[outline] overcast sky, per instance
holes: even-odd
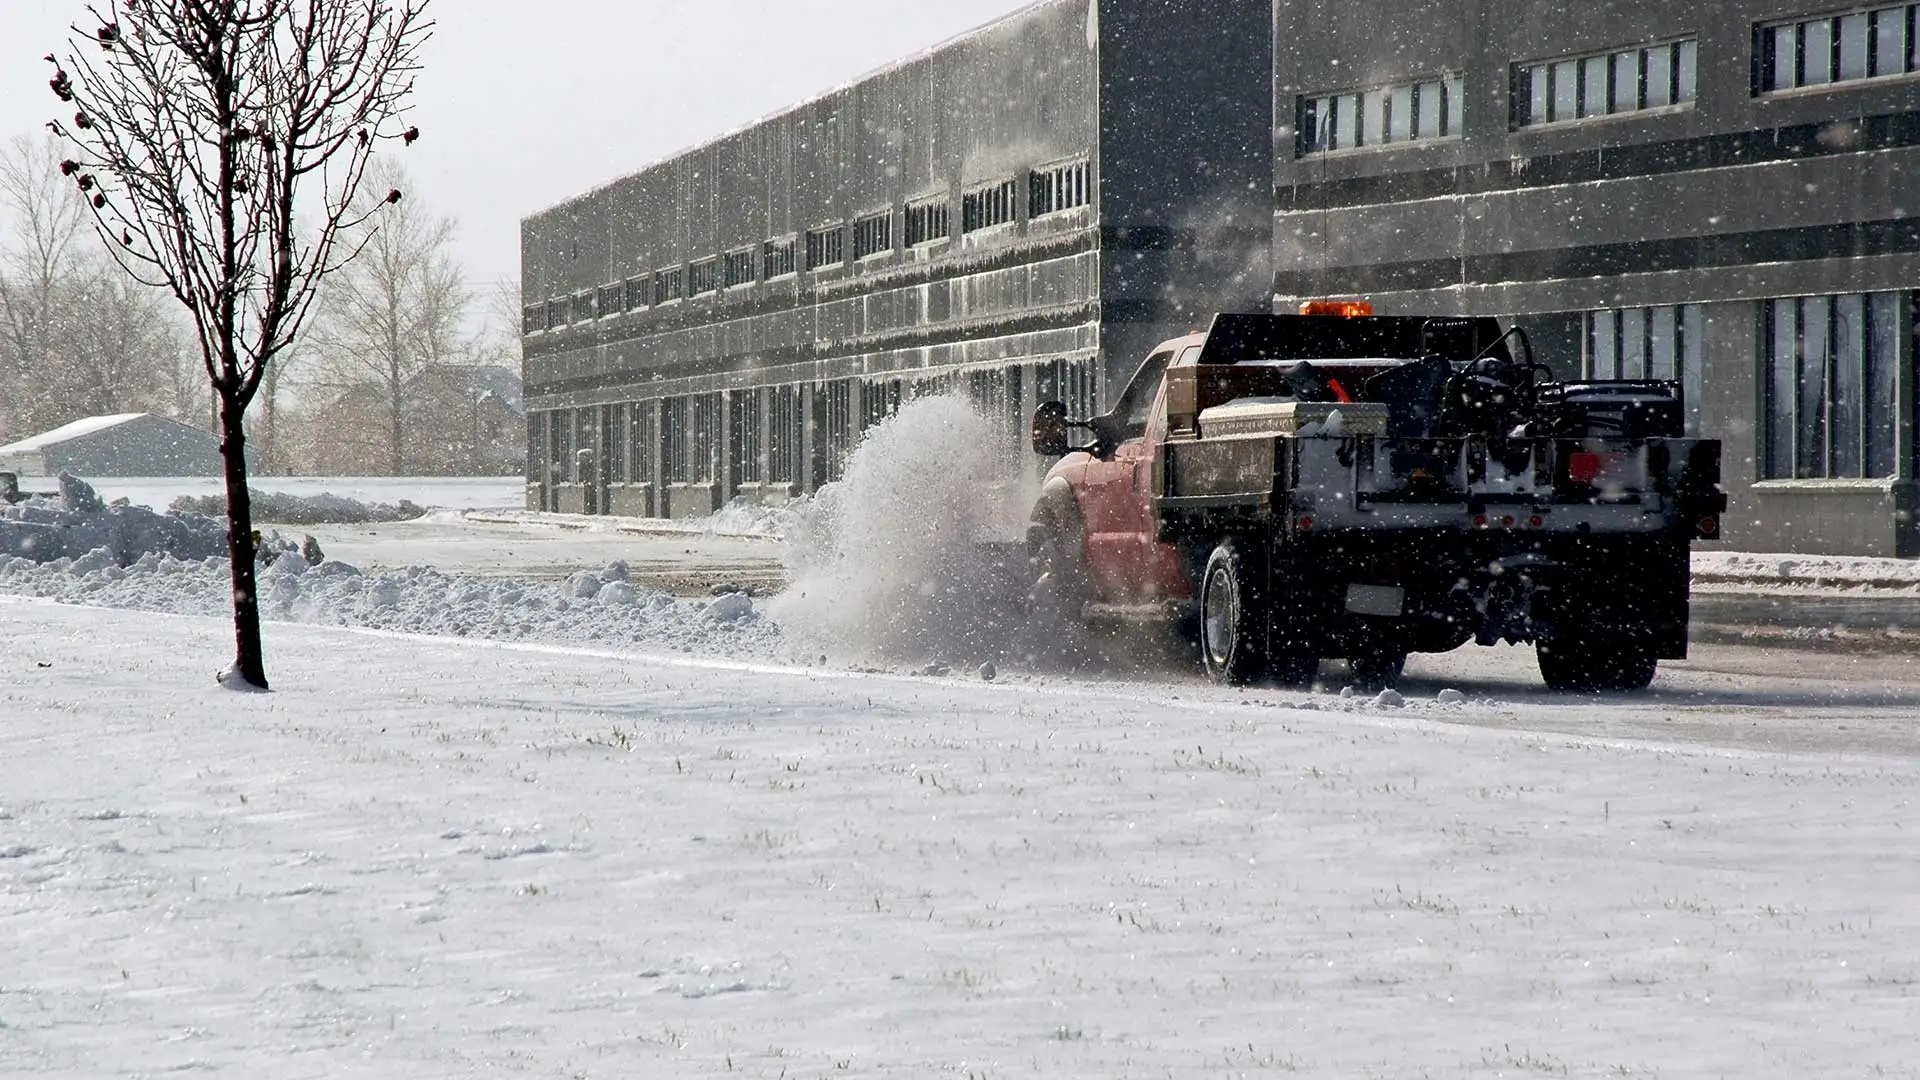
[[[439,24],[419,83],[413,116],[425,137],[401,157],[416,179],[416,195],[460,221],[459,250],[475,283],[517,274],[519,218],[893,61],[1027,5],[1024,0],[436,0],[431,10]],[[0,0],[0,137],[37,132],[58,104],[47,89],[48,65],[40,58],[62,48],[67,25],[85,21],[85,0]]]

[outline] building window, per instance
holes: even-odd
[[[530,334],[547,330],[547,305],[543,304],[527,305],[523,310],[523,333]]]
[[[1920,70],[1920,39],[1916,38],[1916,17],[1920,15],[1920,4],[1902,4],[1757,27],[1755,34],[1754,63],[1755,91],[1764,93],[1867,79],[1904,75]]]
[[[891,252],[893,247],[891,230],[892,218],[891,211],[884,211],[855,220],[854,226],[854,254],[856,260]]]
[[[1301,154],[1328,152],[1423,140],[1460,138],[1462,128],[1464,101],[1462,77],[1455,73],[1428,79],[1352,91],[1299,98],[1297,145]]]
[[[630,311],[640,310],[648,305],[649,291],[649,280],[645,275],[627,279],[624,284],[625,292],[625,308]]]
[[[549,329],[557,329],[565,327],[568,322],[568,302],[563,299],[551,299],[546,303],[547,315],[547,325]]]
[[[598,314],[603,317],[619,314],[625,310],[625,291],[621,282],[603,286],[599,289]]]
[[[691,457],[689,443],[688,400],[683,397],[664,399],[661,408],[662,464],[665,483],[687,483],[691,481]]]
[[[725,257],[723,272],[725,288],[735,288],[753,283],[755,279],[755,265],[754,252],[750,249],[728,253]]]
[[[842,478],[847,461],[851,455],[859,435],[855,422],[853,400],[855,381],[850,379],[842,379],[817,387],[816,392],[824,407],[824,448],[826,456],[827,479],[831,482]]]
[[[729,455],[740,484],[756,484],[763,482],[761,428],[762,406],[762,391],[758,389],[735,391],[730,397]]]
[[[950,204],[947,198],[942,197],[908,206],[905,213],[906,245],[911,247],[948,238],[950,234]]]
[[[1698,74],[1698,40],[1690,38],[1642,47],[1515,66],[1512,98],[1515,127],[1523,128],[1690,104],[1695,99]]]
[[[804,391],[798,384],[772,388],[768,430],[769,448],[768,482],[791,484],[804,476],[806,461]]]
[[[720,446],[719,442],[721,398],[720,393],[709,393],[694,397],[691,401],[692,441],[690,451],[690,465],[693,483],[712,483],[716,480]]]
[[[593,291],[589,290],[575,294],[571,301],[571,317],[570,321],[576,323],[590,321],[595,317],[595,295]]]
[[[1017,186],[1014,181],[1010,180],[964,193],[962,203],[962,232],[967,233],[1008,223],[1015,220],[1015,199]]]
[[[653,275],[653,303],[657,305],[684,299],[684,270],[680,266],[656,271]]]
[[[843,227],[836,225],[810,231],[806,237],[806,263],[809,271],[841,264],[845,261],[844,241],[845,235]]]
[[[715,257],[694,262],[688,267],[688,281],[689,295],[699,295],[720,290],[722,281],[720,260]]]
[[[1090,201],[1089,168],[1087,161],[1077,161],[1036,170],[1031,174],[1030,187],[1029,216],[1034,217],[1068,210],[1087,205]]]
[[[1896,399],[1901,296],[1893,292],[1779,299],[1762,303],[1761,358],[1766,403],[1762,472],[1766,479],[1887,477],[1896,474],[1898,412]]]
[[[767,241],[763,247],[763,279],[769,280],[794,274],[797,270],[796,257],[796,240],[790,237],[784,239]]]
[[[1687,434],[1698,434],[1705,333],[1703,312],[1699,304],[1592,311],[1586,317],[1585,377],[1595,379],[1661,380],[1681,383]]]

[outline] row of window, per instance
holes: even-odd
[[[1450,74],[1432,79],[1373,88],[1369,90],[1302,98],[1299,126],[1303,150],[1310,153],[1459,136],[1464,106],[1461,75]]]
[[[656,464],[665,483],[714,483],[724,476],[742,483],[797,483],[813,472],[816,483],[838,479],[863,432],[898,412],[905,402],[929,394],[964,394],[981,413],[1002,421],[1002,435],[1011,450],[1022,427],[1023,389],[1030,381],[1037,400],[1066,400],[1076,415],[1089,415],[1095,407],[1095,369],[1090,359],[1078,359],[969,372],[869,380],[841,379],[814,385],[810,431],[805,388],[795,384],[535,414],[531,423],[532,450],[551,483],[584,483],[578,450],[590,449],[606,483],[649,483]],[[720,422],[723,411],[728,420],[724,447]]]
[[[1834,83],[1920,72],[1920,36],[1916,36],[1916,15],[1920,13],[1920,4],[1905,4],[1761,27],[1756,36],[1755,61],[1755,88],[1761,93]]]
[[[1864,479],[1896,476],[1901,418],[1898,395],[1903,329],[1914,316],[1901,307],[1920,300],[1896,292],[1799,297],[1765,301],[1760,306],[1759,362],[1763,397],[1758,468],[1762,479]],[[1682,383],[1689,434],[1706,434],[1699,423],[1705,332],[1699,304],[1596,311],[1586,315],[1585,375],[1595,378],[1670,379]],[[1908,352],[1905,362],[1913,365],[1919,358]],[[1920,339],[1907,347],[1920,352]]]
[[[809,273],[847,263],[847,228],[837,224],[810,230],[803,236],[766,241],[759,250],[746,248],[645,274],[568,296],[530,305],[523,310],[523,332],[534,333],[796,274],[802,265]],[[1089,205],[1091,193],[1089,163],[1077,161],[1035,170],[1029,178],[1027,217],[1039,218]],[[1016,220],[1018,183],[1008,180],[962,192],[962,233],[970,233]],[[905,244],[910,248],[950,238],[950,203],[936,198],[909,204],[904,208]],[[857,218],[851,225],[853,260],[857,261],[894,251],[894,212],[886,210]]]
[[[1699,79],[1698,38],[1690,38],[1514,65],[1511,78],[1511,125],[1516,129],[1689,105],[1696,99]],[[1920,2],[1760,25],[1754,31],[1752,91],[1757,94],[1920,73]],[[1446,74],[1426,79],[1298,98],[1297,150],[1303,155],[1421,140],[1459,138],[1463,122],[1461,76]]]

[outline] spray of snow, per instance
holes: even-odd
[[[846,660],[917,661],[980,661],[1020,654],[1020,605],[1008,601],[1020,568],[982,542],[1014,535],[1028,505],[1002,430],[960,397],[920,398],[869,432],[849,461],[843,481],[825,488],[801,509],[787,532],[792,586],[768,607],[790,641]]]

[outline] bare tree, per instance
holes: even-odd
[[[300,332],[321,281],[353,258],[357,231],[372,215],[359,194],[376,146],[387,140],[412,143],[418,129],[401,127],[401,114],[432,26],[423,14],[428,0],[119,0],[89,6],[93,28],[75,28],[70,51],[55,64],[50,86],[76,112],[49,126],[78,148],[62,168],[88,197],[96,229],[120,265],[137,279],[167,288],[186,310],[217,406],[229,512],[228,542],[235,611],[236,655],[222,682],[267,688],[256,588],[256,545],[247,486],[244,419],[265,375]],[[396,189],[379,206],[400,202]]]
[[[386,473],[403,476],[412,470],[421,440],[439,436],[432,429],[415,431],[422,375],[465,356],[460,327],[471,299],[463,273],[449,251],[457,226],[452,218],[431,214],[417,197],[391,209],[357,260],[329,279],[321,293],[315,338],[324,357],[325,379],[349,413],[355,404],[379,403]],[[381,163],[370,191],[408,186],[406,173],[395,164]],[[355,429],[341,437],[371,442],[374,433]]]
[[[0,150],[0,211],[5,211],[5,241],[0,244],[0,376],[8,392],[0,396],[0,432],[41,430],[90,415],[136,410],[176,414],[169,384],[182,346],[165,309],[165,294],[127,278],[89,243],[79,242],[88,225],[85,199],[61,176],[58,141],[19,138]],[[204,424],[205,412],[181,417]]]
[[[58,142],[17,137],[0,156],[0,206],[11,215],[13,239],[0,250],[0,376],[8,392],[0,397],[0,434],[18,433],[37,423],[30,388],[40,374],[55,368],[54,356],[67,306],[61,293],[74,274],[77,261],[75,241],[85,227],[86,205],[65,185],[58,182]]]

